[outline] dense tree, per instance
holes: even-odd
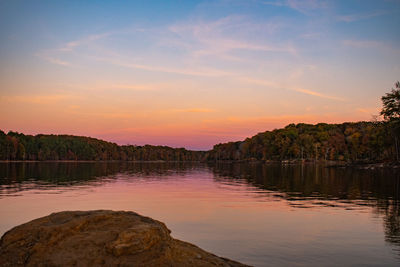
[[[269,161],[302,160],[318,160],[363,161],[378,161],[399,160],[400,112],[400,82],[396,82],[395,88],[382,97],[383,107],[381,114],[385,118],[384,123],[379,121],[335,124],[320,123],[315,125],[302,123],[298,124],[290,124],[284,128],[267,131],[241,141],[215,145],[213,149],[207,152],[195,151],[189,151],[183,148],[173,148],[165,146],[153,146],[149,145],[141,146],[122,146],[93,138],[67,135],[26,135],[11,131],[7,134],[0,130],[0,160],[112,160],[135,161],[155,161],[159,160],[172,161],[225,160],[244,160],[248,161],[257,160]]]
[[[189,151],[183,148],[177,149],[165,146],[153,146],[149,145],[141,146],[135,146],[131,145],[125,146],[118,146],[117,144],[93,138],[87,137],[64,135],[38,135],[34,136],[21,134],[16,132],[10,132],[7,134],[0,130],[0,160],[112,160],[135,161],[155,161],[159,160],[170,161],[197,161],[204,158],[205,153],[200,151]]]
[[[366,161],[389,160],[393,155],[390,148],[391,144],[386,132],[385,124],[381,122],[360,122],[356,123],[330,124],[321,123],[315,125],[302,123],[298,124],[291,124],[281,129],[260,133],[243,141],[215,145],[212,150],[207,153],[207,160],[261,160],[265,161],[284,160],[330,160],[359,161]]]
[[[386,93],[386,95],[381,97],[383,104],[383,108],[381,112],[381,116],[382,114],[386,120],[393,121],[399,121],[400,119],[400,82],[398,81],[395,85],[396,89],[392,89],[390,93]]]
[[[390,132],[393,138],[394,142],[394,148],[397,162],[399,159],[399,150],[400,122],[400,82],[398,81],[395,85],[396,90],[392,88],[391,92],[387,94],[381,98],[383,106],[381,113],[383,116],[387,124],[386,125]]]
[[[215,145],[213,149],[207,152],[195,151],[190,151],[183,148],[173,148],[165,146],[153,146],[149,145],[141,146],[126,145],[122,146],[94,138],[65,135],[38,135],[34,136],[21,134],[16,132],[5,133],[0,130],[0,160],[112,160],[135,161],[155,161],[159,160],[170,161],[228,160],[261,160],[265,161],[286,160],[332,160],[357,161],[376,161],[389,160],[395,158],[395,152],[391,136],[386,122],[359,122],[357,123],[329,124],[322,123],[314,125],[301,123],[288,125],[284,128],[271,131],[267,131],[241,141]]]
[[[400,82],[397,82],[394,89],[389,93],[382,97],[383,107],[381,114],[385,119],[384,123],[379,121],[335,124],[320,123],[315,125],[302,123],[298,124],[290,124],[284,128],[260,133],[243,141],[216,145],[207,155],[208,160],[281,160],[323,160],[360,161],[368,161],[399,160],[400,141]]]

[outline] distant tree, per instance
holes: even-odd
[[[380,113],[384,118],[393,136],[395,150],[396,160],[399,161],[399,146],[400,124],[400,83],[398,80],[395,85],[396,89],[392,89],[390,93],[386,93],[386,95],[381,97],[383,106],[381,113]]]
[[[19,160],[23,160],[25,159],[26,151],[24,145],[21,143],[18,144],[17,159]]]

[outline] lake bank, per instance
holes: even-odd
[[[322,165],[329,168],[342,167],[349,167],[363,169],[391,168],[395,169],[400,168],[400,162],[395,161],[379,162],[364,161],[354,162],[343,161],[321,160],[302,160],[298,159],[290,160],[267,160],[247,159],[242,160],[220,160],[198,161],[183,161],[155,160],[151,160],[147,161],[143,160],[134,160],[130,161],[124,160],[0,160],[0,162],[5,164],[10,163],[158,163],[163,164],[176,163],[180,164],[195,163],[193,164],[200,163],[217,164],[221,163],[234,164],[238,163],[251,164],[280,165]]]

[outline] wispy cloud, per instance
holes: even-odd
[[[166,86],[163,84],[111,84],[113,85],[103,86],[103,88],[119,89],[123,89],[135,91],[154,91],[161,88],[163,88]]]
[[[379,41],[371,40],[344,40],[343,39],[342,44],[346,46],[351,47],[363,49],[373,49],[383,51],[389,51],[396,54],[400,53],[400,49],[391,45],[390,44]]]
[[[299,11],[300,12],[307,12],[311,10],[321,9],[325,9],[329,7],[331,7],[330,6],[329,2],[321,0],[287,0],[287,5],[291,8]]]
[[[69,62],[64,60],[62,60],[57,57],[47,55],[43,53],[37,53],[34,55],[48,62],[53,64],[62,66],[67,67],[69,67],[73,65]]]
[[[266,5],[277,6],[286,6],[287,4],[287,2],[285,1],[262,1],[262,3]]]
[[[66,43],[55,49],[56,51],[65,52],[70,52],[79,47],[84,46],[89,46],[99,40],[105,39],[109,37],[113,37],[119,35],[128,35],[132,34],[136,32],[145,32],[146,30],[145,28],[137,27],[126,27],[128,28],[124,28],[112,31],[100,33],[92,34],[90,34]]]
[[[146,64],[135,62],[131,59],[127,59],[125,51],[119,51],[105,43],[100,44],[96,42],[111,36],[120,35],[123,40],[129,40],[133,38],[139,38],[136,34],[140,34],[140,38],[150,41],[150,47],[146,47],[143,55],[152,49],[159,49],[160,47],[178,49],[181,54],[182,62],[189,62],[193,59],[205,57],[233,61],[248,61],[246,54],[247,52],[271,54],[275,53],[291,55],[298,55],[297,49],[291,42],[279,42],[270,37],[282,27],[281,22],[256,21],[246,16],[231,15],[212,21],[196,20],[183,21],[167,26],[144,30],[140,28],[134,29],[129,29],[90,35],[68,42],[60,47],[40,52],[41,57],[45,60],[54,64],[66,66],[72,66],[73,64],[59,58],[66,58],[78,48],[86,48],[79,50],[79,56],[109,63],[115,65],[136,69],[159,72],[196,76],[207,76],[211,77],[231,75],[230,71],[224,71],[209,67],[210,64],[204,63],[200,65],[196,62],[196,67],[180,66],[165,66]]]
[[[115,83],[108,81],[98,80],[94,82],[86,83],[66,84],[58,85],[58,87],[62,87],[66,90],[78,90],[79,92],[83,92],[92,93],[93,91],[102,92],[110,92],[114,90],[119,91],[147,91],[152,92],[162,90],[168,90],[175,89],[178,84],[187,87],[191,86],[180,79],[177,81],[172,82],[144,83],[127,82],[125,83]]]
[[[328,95],[318,92],[306,89],[300,88],[292,88],[290,89],[304,94],[305,94],[317,97],[334,100],[339,101],[345,101],[345,99],[339,97]]]
[[[367,19],[379,16],[384,15],[388,13],[387,11],[374,11],[376,12],[366,13],[353,14],[343,15],[337,16],[337,20],[339,21],[348,22],[352,22]]]
[[[379,47],[382,48],[386,46],[382,43],[383,42],[368,40],[345,40],[341,42],[344,44],[344,45],[359,48],[375,48]]]
[[[93,118],[113,119],[131,119],[135,117],[137,115],[132,112],[124,111],[113,110],[102,112],[95,111],[86,109],[85,108],[84,106],[72,105],[71,105],[67,107],[66,111],[71,114],[76,115],[80,115],[85,114],[85,116]]]
[[[261,80],[248,77],[237,77],[238,80],[242,82],[247,83],[259,85],[275,88],[281,88],[281,87],[277,82],[266,80]]]
[[[330,3],[328,1],[316,0],[286,0],[282,1],[266,1],[262,2],[263,4],[268,5],[283,7],[287,7],[295,10],[304,14],[308,14],[312,11],[313,11],[317,9],[325,9],[330,7]]]
[[[58,48],[59,51],[71,51],[75,48],[89,43],[97,40],[105,38],[111,35],[113,33],[102,33],[100,34],[94,34],[83,37],[83,38],[72,41],[69,42],[62,46],[63,47]]]
[[[119,32],[105,32],[107,33],[93,34],[89,35],[73,41],[70,41],[58,47],[51,49],[42,50],[36,53],[35,55],[50,63],[58,65],[67,66],[73,66],[73,64],[65,60],[60,59],[60,57],[65,57],[76,49],[82,46],[90,46],[97,41],[118,33]],[[114,56],[117,54],[107,49],[102,49],[102,53],[109,54]]]
[[[375,114],[379,114],[379,109],[377,108],[356,108],[356,111],[362,113],[371,115]]]
[[[109,63],[114,65],[133,69],[137,69],[154,72],[158,72],[176,74],[192,76],[196,76],[217,77],[233,75],[233,73],[217,69],[207,68],[182,68],[166,67],[162,67],[150,65],[137,64],[118,60],[109,58],[97,58],[97,60]]]
[[[171,110],[174,112],[191,113],[208,113],[215,112],[215,110],[214,109],[202,108],[189,108],[187,109],[175,109]]]
[[[57,103],[61,101],[70,99],[75,98],[77,98],[77,96],[68,95],[62,94],[56,94],[52,95],[8,95],[0,96],[0,101],[3,102],[1,101],[12,103],[20,103],[41,104],[52,104]]]
[[[338,101],[345,101],[345,99],[343,98],[338,97],[324,94],[313,90],[295,87],[285,86],[281,85],[277,82],[265,80],[260,80],[246,77],[243,77],[239,78],[240,81],[255,84],[264,86],[276,89],[281,89],[293,91],[312,96],[322,98]]]
[[[66,66],[71,66],[71,63],[70,63],[66,61],[61,60],[57,58],[56,58],[46,57],[48,58],[44,58],[49,62],[57,65]]]
[[[196,55],[210,55],[229,52],[235,50],[247,50],[251,51],[272,52],[281,52],[293,54],[296,54],[296,50],[293,46],[287,45],[279,47],[279,46],[253,44],[237,40],[233,40],[225,39],[219,38],[221,39],[213,39],[203,40],[203,43],[209,45],[208,48],[209,49],[199,50],[194,53]]]
[[[109,119],[129,119],[135,117],[130,113],[121,113],[115,112],[111,112],[109,113],[98,113],[99,116]]]
[[[310,39],[310,40],[314,39],[318,39],[322,37],[323,35],[322,33],[318,32],[310,32],[302,34],[299,36],[304,39]]]
[[[172,43],[171,44],[180,46],[190,52],[195,57],[207,55],[211,55],[225,59],[230,59],[237,60],[239,56],[233,56],[232,53],[239,51],[272,52],[276,52],[294,54],[298,53],[296,49],[292,44],[273,44],[264,40],[259,36],[269,36],[282,26],[280,23],[255,22],[245,16],[232,15],[213,21],[206,21],[183,22],[173,25],[168,28],[172,34],[163,40],[164,44]]]

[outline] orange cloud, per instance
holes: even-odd
[[[0,102],[5,101],[5,102],[14,103],[22,103],[41,104],[50,104],[61,101],[66,99],[77,98],[77,96],[67,95],[61,94],[57,94],[55,95],[26,95],[4,96],[0,96]]]
[[[176,109],[172,110],[175,112],[192,113],[206,113],[215,112],[215,110],[214,109],[200,108],[189,108],[187,109]]]
[[[315,91],[299,88],[293,88],[294,91],[300,92],[305,94],[314,96],[323,98],[335,100],[340,101],[346,101],[343,98],[332,96],[320,93]]]

